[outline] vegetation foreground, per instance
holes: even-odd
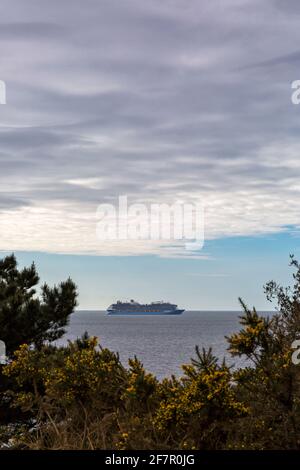
[[[54,347],[51,343],[63,335],[70,315],[76,306],[76,287],[70,279],[53,288],[43,285],[40,298],[35,289],[39,281],[35,266],[18,271],[16,260],[13,255],[0,260],[0,339],[6,343],[8,359],[7,364],[0,366],[0,448],[5,449],[175,449],[300,449],[300,366],[292,363],[292,345],[300,332],[300,266],[292,256],[291,265],[295,269],[293,287],[285,289],[273,282],[266,285],[265,290],[268,299],[277,303],[278,313],[270,318],[261,317],[255,309],[251,310],[241,301],[244,312],[240,320],[242,330],[227,338],[230,354],[248,359],[249,367],[235,369],[214,357],[211,350],[196,350],[195,357],[189,364],[182,366],[183,374],[181,378],[173,377],[160,381],[146,370],[137,358],[130,359],[127,368],[121,365],[118,354],[97,346],[97,339],[85,336],[63,347]]]

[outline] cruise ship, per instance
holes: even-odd
[[[107,314],[112,315],[176,315],[184,313],[184,309],[178,309],[177,305],[166,302],[161,301],[155,302],[148,304],[141,304],[133,300],[129,302],[123,302],[119,301],[109,306],[107,310]]]

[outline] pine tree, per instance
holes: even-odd
[[[42,285],[41,290],[41,296],[37,295],[36,288],[39,282],[39,278],[34,263],[29,267],[19,270],[17,266],[17,260],[13,254],[0,260],[0,339],[5,342],[7,355],[12,356],[14,351],[22,344],[31,344],[38,348],[46,341],[50,342],[59,339],[65,332],[65,327],[68,323],[69,317],[77,304],[76,300],[77,296],[76,286],[70,278],[51,289],[47,284]]]

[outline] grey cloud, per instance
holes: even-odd
[[[298,0],[289,0],[288,2],[284,0],[271,0],[274,1],[274,5],[284,13],[289,14],[295,15],[300,13],[300,5]]]
[[[64,36],[65,31],[63,27],[58,24],[51,23],[44,21],[46,22],[26,22],[4,23],[0,23],[0,40],[39,40],[53,38],[58,38]]]
[[[0,211],[5,210],[10,210],[19,208],[24,207],[29,205],[29,202],[21,198],[15,197],[8,194],[4,194],[0,191]]]
[[[294,65],[298,67],[300,63],[300,51],[296,51],[294,52],[280,56],[271,58],[267,60],[242,67],[244,69],[259,68],[272,67],[284,65]]]
[[[176,198],[178,194],[204,194],[210,201],[231,199],[236,220],[240,218],[242,203],[234,208],[239,192],[263,197],[266,191],[276,207],[278,194],[283,201],[298,199],[296,183],[300,175],[300,164],[295,163],[298,155],[299,109],[291,104],[290,82],[297,77],[300,54],[297,50],[299,26],[288,8],[279,2],[241,1],[229,0],[222,2],[135,0],[89,0],[83,4],[78,0],[43,2],[28,0],[25,9],[18,10],[22,0],[3,0],[3,26],[0,30],[1,76],[7,82],[8,104],[0,109],[0,189],[17,188],[18,196],[10,189],[10,197],[16,197],[35,208],[54,202],[92,208],[104,200],[114,200],[118,194],[129,194],[132,199]],[[98,187],[89,187],[88,178],[99,178]],[[87,179],[86,187],[70,183],[77,179]],[[294,210],[289,213],[284,205],[287,220],[296,218]],[[10,22],[14,10],[15,24]]]

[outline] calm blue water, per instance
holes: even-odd
[[[191,311],[185,312],[181,315],[171,316],[108,316],[105,312],[87,311],[77,311],[72,315],[66,336],[59,341],[60,344],[65,343],[67,339],[73,340],[80,336],[86,331],[92,336],[97,336],[102,346],[107,347],[114,351],[118,351],[122,362],[126,365],[129,357],[137,356],[143,363],[146,369],[154,373],[160,378],[168,376],[172,374],[181,375],[180,364],[189,362],[194,353],[195,344],[207,348],[212,347],[215,355],[222,359],[225,354],[229,362],[239,366],[244,364],[241,359],[231,358],[226,351],[227,345],[224,336],[236,332],[240,329],[238,317],[242,312],[216,311]]]

